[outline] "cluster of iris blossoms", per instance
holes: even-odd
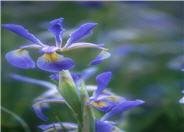
[[[88,23],[81,26],[76,30],[70,34],[70,38],[69,38],[64,46],[62,46],[62,37],[65,30],[62,25],[64,18],[60,18],[54,20],[50,22],[49,30],[55,35],[56,42],[56,46],[50,46],[43,43],[27,30],[21,26],[12,24],[7,24],[1,25],[5,28],[23,37],[32,42],[31,44],[27,45],[21,45],[18,49],[11,51],[6,54],[6,58],[9,63],[16,67],[26,69],[35,68],[35,63],[29,54],[28,50],[33,49],[37,50],[44,55],[38,58],[36,63],[37,67],[43,70],[54,73],[49,78],[56,80],[56,84],[49,82],[26,77],[19,75],[14,74],[13,78],[23,81],[47,87],[49,89],[36,99],[33,105],[34,112],[41,120],[46,121],[50,119],[44,115],[43,111],[44,107],[48,106],[48,103],[60,103],[67,106],[70,110],[76,122],[73,123],[69,122],[61,122],[57,117],[57,121],[51,124],[42,124],[37,127],[46,132],[56,131],[61,132],[122,132],[117,126],[117,121],[111,121],[110,118],[120,113],[128,110],[139,105],[144,103],[144,101],[139,99],[131,101],[124,98],[113,93],[106,89],[111,79],[111,72],[106,72],[99,74],[96,78],[97,85],[86,85],[85,83],[90,76],[96,71],[93,67],[87,69],[82,72],[76,73],[71,73],[69,70],[74,67],[74,63],[72,59],[63,56],[62,54],[65,52],[81,48],[95,48],[101,50],[98,56],[94,60],[89,63],[89,66],[100,64],[103,60],[109,58],[110,54],[103,44],[97,44],[85,42],[76,42],[80,39],[84,37],[92,34],[92,30],[98,24],[94,23]],[[96,109],[105,113],[100,119],[96,119],[94,109]]]

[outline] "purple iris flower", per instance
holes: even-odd
[[[134,101],[129,101],[122,97],[116,95],[112,93],[103,93],[103,92],[110,81],[111,77],[111,72],[106,72],[97,76],[96,80],[98,84],[98,86],[96,90],[94,92],[92,97],[90,97],[88,104],[98,109],[99,110],[107,112],[101,119],[102,120],[96,120],[96,132],[103,132],[101,131],[109,132],[116,131],[117,127],[112,126],[108,119],[120,113],[128,110],[144,103],[144,101],[138,99]]]
[[[90,105],[98,109],[99,110],[103,111],[108,112],[107,115],[108,116],[112,114],[116,113],[116,110],[115,107],[124,109],[121,111],[125,111],[133,107],[143,103],[145,101],[137,100],[133,101],[129,101],[122,97],[121,97],[109,92],[107,93],[103,93],[103,92],[110,81],[111,77],[111,72],[106,72],[102,73],[96,77],[96,80],[98,84],[97,88],[93,93],[93,95],[90,99],[88,103]],[[115,112],[110,113],[114,110],[115,108]]]
[[[2,26],[15,33],[23,37],[32,42],[32,44],[20,46],[19,49],[14,50],[7,53],[6,56],[7,61],[13,65],[20,68],[26,69],[33,68],[35,67],[35,63],[29,54],[30,53],[26,50],[29,49],[36,49],[43,53],[43,55],[39,57],[37,61],[37,65],[40,69],[51,72],[59,72],[63,70],[67,70],[72,68],[74,67],[74,63],[72,59],[63,56],[62,53],[71,50],[81,48],[96,48],[102,50],[95,60],[94,60],[88,65],[93,65],[101,63],[106,58],[110,57],[110,53],[107,52],[107,49],[103,48],[104,44],[96,44],[84,42],[76,42],[80,39],[93,33],[92,30],[98,24],[94,23],[88,23],[81,26],[76,30],[70,34],[70,38],[69,38],[64,46],[62,46],[62,39],[64,31],[65,31],[62,25],[64,18],[60,18],[54,20],[50,22],[50,25],[48,30],[54,34],[55,36],[56,42],[56,46],[51,46],[44,44],[32,34],[28,32],[25,28],[19,25],[9,24],[3,24]]]

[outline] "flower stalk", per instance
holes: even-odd
[[[71,75],[69,71],[70,70],[64,70],[59,73],[59,83],[58,90],[61,95],[64,99],[66,103],[66,105],[70,108],[72,112],[74,117],[78,123],[78,126],[79,132],[83,132],[80,130],[82,126],[82,112],[80,99],[79,92],[78,92]]]

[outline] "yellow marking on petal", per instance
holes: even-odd
[[[46,54],[44,56],[45,59],[49,61],[53,62],[57,61],[59,57],[56,53],[55,51],[54,53]]]
[[[19,49],[16,51],[18,54],[22,54],[25,50],[23,49]]]
[[[116,96],[107,96],[106,98],[112,101],[116,101],[120,100],[120,98]]]
[[[64,49],[60,50],[60,52],[65,52],[69,50],[70,49]]]
[[[16,51],[15,49],[14,55],[18,57],[22,57],[27,55],[28,53],[29,52],[23,49],[17,49]]]
[[[107,104],[101,101],[98,101],[94,102],[96,101],[91,101],[91,104],[95,105],[93,106],[102,107],[107,105]]]

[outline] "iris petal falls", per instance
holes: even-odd
[[[27,50],[17,49],[19,50],[14,50],[7,53],[5,57],[6,57],[7,61],[11,64],[17,67],[25,69],[32,68],[36,67],[35,66],[35,63],[31,57],[30,56]]]
[[[54,52],[55,53],[45,54],[38,58],[37,63],[38,67],[43,70],[51,72],[59,72],[63,70],[71,69],[74,65],[73,60],[69,58],[67,58]]]

